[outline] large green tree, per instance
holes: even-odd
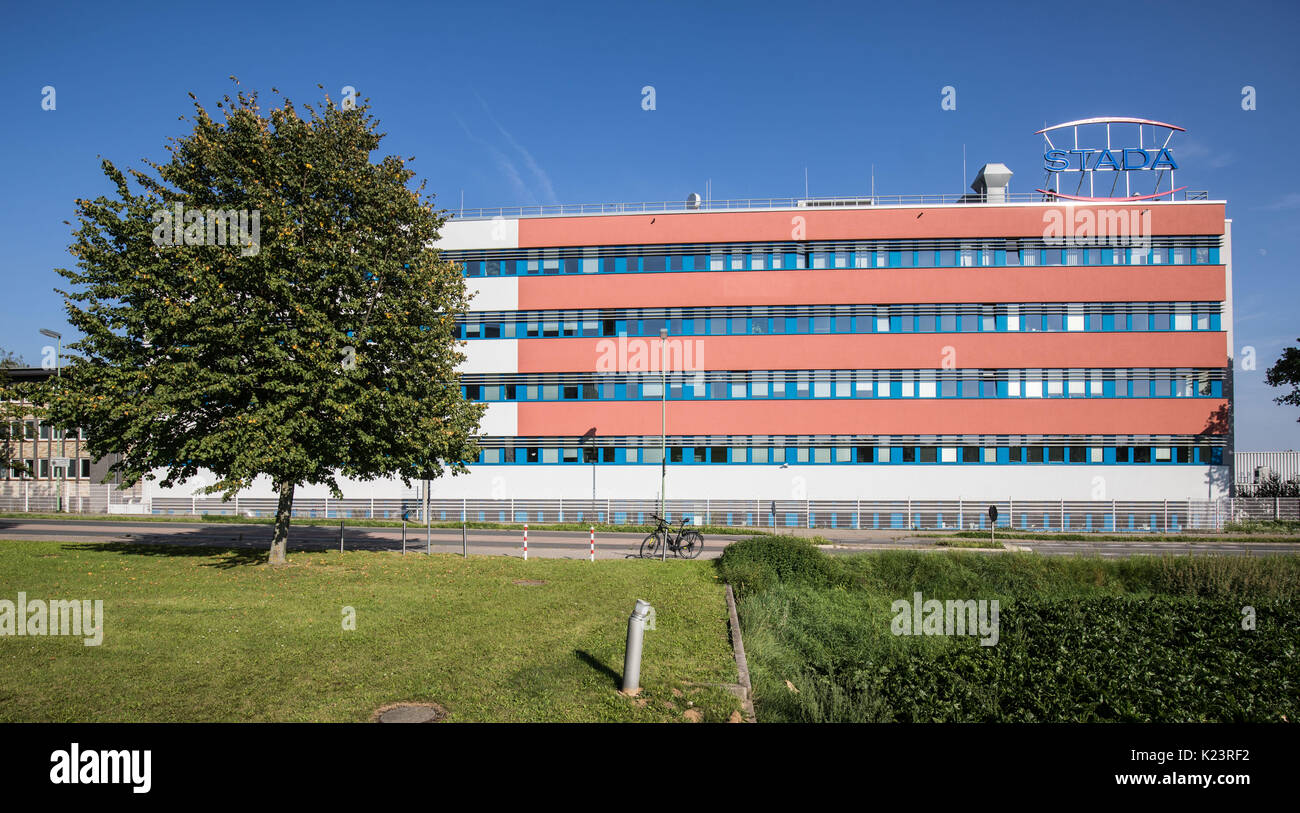
[[[170,160],[123,172],[106,159],[102,165],[115,194],[77,202],[79,223],[70,248],[78,269],[57,269],[72,284],[64,291],[70,323],[84,334],[50,399],[51,415],[62,424],[87,428],[92,455],[121,454],[114,466],[128,486],[162,468],[162,485],[177,484],[208,468],[218,479],[204,491],[229,497],[261,475],[269,476],[279,500],[269,562],[283,563],[295,487],[322,483],[340,497],[339,475],[365,480],[397,476],[404,481],[462,471],[477,454],[475,434],[482,407],[463,400],[455,367],[463,358],[453,322],[469,303],[460,269],[432,248],[443,220],[399,156],[370,160],[382,140],[368,103],[296,107],[284,97],[264,115],[255,93],[238,92],[217,105],[225,113],[218,121],[195,99],[192,132],[169,141]]]

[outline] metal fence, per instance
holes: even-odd
[[[1169,532],[1222,530],[1227,522],[1257,520],[1300,520],[1300,497],[1228,498],[1217,500],[908,500],[797,500],[783,499],[711,500],[666,500],[663,511],[670,522],[737,527],[909,530],[988,530],[988,507],[998,508],[997,528],[1057,532]],[[273,517],[278,504],[275,497],[160,497],[146,498],[105,485],[77,489],[79,493],[61,495],[44,483],[0,490],[0,512],[92,514],[121,513],[191,516],[205,515]],[[431,499],[429,506],[429,521],[457,523],[551,523],[652,524],[660,506],[656,499],[472,499]],[[402,519],[424,523],[423,502],[418,495],[396,498],[296,498],[292,516],[306,518],[357,519]]]
[[[1169,532],[1220,530],[1231,521],[1277,519],[1300,520],[1300,498],[1219,499],[1215,500],[1071,501],[971,500],[666,500],[665,519],[708,525],[743,527],[910,530],[988,530],[988,506],[998,507],[997,528],[1061,532]],[[542,524],[556,523],[651,524],[660,504],[655,499],[432,499],[429,508],[431,522]],[[422,500],[415,497],[403,499],[296,499],[292,513],[297,517],[399,519],[405,512],[411,521],[424,522]],[[151,512],[157,514],[236,514],[267,517],[275,515],[275,498],[248,498],[223,503],[219,498],[153,498]]]
[[[148,513],[148,504],[136,492],[119,490],[113,485],[81,483],[68,483],[64,489],[51,482],[20,481],[0,484],[0,511],[9,512],[42,513],[102,514],[115,513]]]
[[[826,209],[877,206],[924,206],[962,204],[986,202],[983,195],[968,193],[866,195],[724,199],[702,199],[689,204],[686,200],[502,206],[449,210],[459,220],[472,220],[499,217],[505,218],[713,211],[738,211],[780,209]],[[1003,203],[1060,202],[1054,195],[1037,192],[1005,192]],[[1195,191],[1168,193],[1171,200],[1209,200],[1209,191]]]

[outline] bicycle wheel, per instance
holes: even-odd
[[[693,559],[698,557],[703,550],[704,542],[702,535],[698,532],[694,531],[687,531],[683,535],[680,541],[681,546],[679,550],[679,555],[683,558]]]
[[[652,558],[659,555],[661,542],[659,535],[656,533],[651,533],[642,542],[640,548],[640,558]]]

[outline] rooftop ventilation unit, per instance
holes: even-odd
[[[869,206],[873,204],[872,198],[823,198],[821,199],[805,199],[797,201],[796,206],[801,208],[808,207],[846,207]]]
[[[986,202],[1005,202],[1008,185],[1013,173],[1004,163],[989,163],[982,166],[970,187]]]
[[[686,199],[685,204],[688,209],[699,209],[701,205],[701,196],[697,193],[690,193]]]

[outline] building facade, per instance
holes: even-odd
[[[104,483],[120,483],[120,478],[108,470],[115,458],[93,459],[87,447],[85,431],[78,429],[65,429],[41,419],[34,404],[23,401],[10,401],[0,431],[4,460],[0,462],[0,506],[5,510],[105,511],[110,501],[123,504],[138,500],[144,491],[141,485],[123,490],[105,488]],[[54,371],[41,368],[7,368],[2,374],[12,383],[35,382],[53,377]]]
[[[1223,203],[1192,192],[1163,201],[1075,203],[1043,194],[1009,195],[1005,166],[987,164],[968,195],[906,199],[868,198],[626,205],[464,213],[444,225],[440,248],[461,265],[475,297],[461,327],[467,355],[462,381],[467,398],[486,402],[483,453],[469,475],[435,482],[435,498],[659,498],[677,499],[1203,499],[1227,496],[1231,486],[1232,295],[1230,226]]]

